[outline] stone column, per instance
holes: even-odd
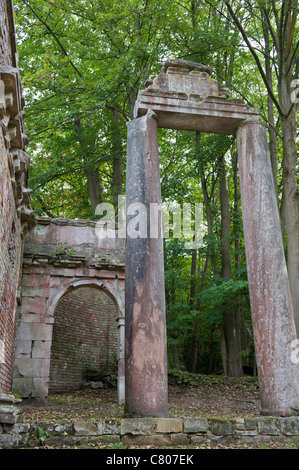
[[[126,210],[127,216],[125,303],[125,340],[126,362],[125,387],[125,411],[127,416],[151,417],[162,416],[168,416],[168,391],[166,337],[165,302],[163,246],[163,234],[150,237],[150,207],[151,203],[161,204],[160,178],[156,115],[150,110],[145,116],[134,120],[128,123],[126,185]]]
[[[117,317],[118,339],[118,372],[117,387],[118,405],[121,406],[125,404],[125,340],[124,342],[125,318],[123,317]]]
[[[238,128],[237,137],[244,233],[253,327],[261,397],[261,415],[291,415],[299,412],[299,364],[295,364],[292,358],[293,349],[292,344],[296,337],[296,332],[281,230],[279,214],[272,173],[265,126],[258,121],[248,121],[243,122]]]

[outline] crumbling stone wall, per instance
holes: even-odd
[[[16,65],[16,57],[15,55],[16,51],[15,38],[15,31],[13,17],[13,9],[11,1],[4,0],[0,0],[0,61],[1,65],[6,64],[12,65],[14,68]]]
[[[0,143],[0,390],[7,392],[11,390],[12,380],[12,370],[17,307],[20,302],[20,293],[19,288],[21,275],[23,236],[27,229],[31,227],[33,219],[33,214],[30,205],[31,192],[28,188],[28,174],[29,158],[24,151],[27,141],[24,131],[24,102],[19,72],[16,61],[16,47],[14,30],[13,9],[11,1],[0,0]]]
[[[57,307],[61,299],[66,295],[84,287],[93,287],[103,291],[113,299],[117,308],[117,322],[118,342],[117,351],[119,404],[123,400],[124,382],[124,285],[125,278],[124,267],[124,240],[104,238],[98,238],[96,222],[80,220],[37,218],[36,225],[26,236],[23,260],[22,295],[22,303],[19,310],[14,367],[13,391],[23,398],[31,398],[43,400],[48,396],[53,328],[55,324]],[[80,327],[84,328],[82,320]],[[73,324],[77,323],[74,318]]]
[[[82,287],[64,295],[59,302],[54,313],[55,319],[53,330],[50,365],[49,391],[58,392],[80,389],[84,384],[85,372],[94,370],[103,373],[117,373],[116,357],[117,353],[117,307],[111,298],[104,292],[92,287]]]

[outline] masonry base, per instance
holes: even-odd
[[[199,447],[203,444],[244,444],[256,446],[272,442],[291,442],[299,445],[299,416],[292,417],[262,417],[227,419],[205,418],[125,418],[118,420],[74,421],[67,424],[39,424],[32,425],[19,423],[11,424],[1,423],[0,428],[0,447],[4,448],[37,447],[45,445],[56,447],[63,446],[71,447],[90,444],[101,445],[117,444],[127,446],[177,447],[182,446]]]

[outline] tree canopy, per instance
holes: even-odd
[[[117,195],[125,193],[126,123],[132,118],[134,105],[138,90],[143,89],[147,79],[158,74],[165,58],[180,58],[213,66],[213,78],[226,85],[232,97],[242,98],[249,106],[259,107],[262,121],[267,125],[274,181],[276,186],[296,314],[298,318],[298,275],[299,238],[297,131],[297,98],[299,62],[298,0],[266,0],[227,1],[215,0],[136,0],[87,2],[82,0],[15,0],[15,6],[19,62],[26,100],[27,132],[30,141],[27,150],[31,157],[30,186],[33,191],[32,205],[38,216],[95,219],[95,208],[101,201],[117,203]],[[255,367],[244,246],[236,144],[232,137],[161,130],[159,134],[162,193],[162,201],[203,203],[205,234],[201,248],[187,251],[182,240],[171,237],[165,240],[165,267],[169,355],[171,366],[199,372],[222,372],[232,375],[242,375],[242,366]],[[228,347],[234,330],[236,348],[231,352]]]

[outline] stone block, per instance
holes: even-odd
[[[0,411],[0,423],[4,424],[8,424],[12,425],[18,422],[18,417],[17,415],[9,414],[2,414]]]
[[[2,433],[4,434],[0,434],[0,447],[7,448],[9,448],[22,447],[27,445],[29,438],[30,437],[26,434],[8,433]]]
[[[40,286],[40,276],[39,276],[35,274],[24,274],[22,278],[22,286],[23,288],[28,287],[37,287],[39,284]]]
[[[44,315],[46,313],[45,298],[38,297],[34,298],[30,297],[24,297],[22,300],[22,310],[23,312],[40,314],[40,315]]]
[[[31,396],[33,383],[32,378],[20,377],[15,377],[13,380],[13,387],[12,385],[13,392],[19,395],[23,398],[27,398]]]
[[[193,434],[192,436],[191,434],[190,441],[191,445],[197,445],[202,444],[205,440],[206,439],[202,436],[204,435],[199,435]]]
[[[33,378],[32,394],[31,394],[33,398],[44,398],[48,396],[48,390],[49,382],[48,377],[44,377],[46,378]]]
[[[3,415],[17,415],[21,413],[21,409],[13,405],[5,404],[0,404],[0,414]]]
[[[208,428],[208,423],[207,419],[203,418],[185,418],[183,424],[185,434],[186,433],[203,433],[207,432]]]
[[[105,435],[97,436],[96,441],[101,443],[102,444],[109,444],[120,443],[120,436],[118,435],[111,434],[107,434]]]
[[[102,435],[104,433],[103,430],[103,421],[101,420],[96,422],[97,428],[97,433],[98,435]]]
[[[5,425],[4,429],[6,433],[11,433],[24,434],[29,432],[30,428],[30,424],[28,423],[20,423],[22,422],[11,425]]]
[[[170,435],[157,434],[155,435],[137,435],[127,434],[122,437],[121,442],[126,445],[130,445],[139,446],[143,445],[156,446],[169,446],[173,444]]]
[[[15,366],[19,376],[25,377],[30,378],[28,377],[35,378],[45,378],[49,377],[50,359],[41,359],[23,358],[19,358],[15,360]]]
[[[295,416],[297,417],[290,417],[280,418],[281,430],[282,434],[289,436],[298,436],[299,434],[299,416]]]
[[[120,434],[120,426],[118,423],[111,421],[104,421],[102,427],[102,432],[98,434]]]
[[[254,418],[244,418],[245,429],[248,430],[256,430],[257,428],[257,420]]]
[[[51,342],[50,341],[34,340],[32,346],[32,358],[43,358],[50,359],[51,346]]]
[[[40,297],[40,298],[45,296],[45,287],[44,287],[40,285],[36,286],[27,286],[22,292],[22,299],[29,297],[33,298]]]
[[[42,315],[34,313],[23,313],[22,316],[22,322],[25,323],[43,323],[44,321],[44,315]]]
[[[98,424],[86,421],[77,421],[73,423],[74,431],[75,436],[93,436],[98,434],[98,430],[97,425]]]
[[[235,434],[236,428],[235,421],[225,420],[210,419],[209,422],[209,429],[211,433],[217,436],[226,436]]]
[[[236,430],[243,431],[241,430],[245,430],[245,425],[244,418],[237,418],[236,421]]]
[[[63,278],[62,278],[58,276],[51,276],[49,286],[51,288],[61,288],[59,287],[63,286]]]
[[[115,271],[101,270],[97,273],[100,278],[107,279],[107,278],[114,279],[116,278],[116,274]]]
[[[0,393],[0,404],[10,404],[14,405],[15,403],[19,403],[22,401],[21,398],[20,398],[16,396],[18,394],[8,393]]]
[[[180,419],[172,418],[159,418],[158,420],[157,418],[157,423],[156,432],[167,433],[181,433],[183,429],[183,424],[181,420]]]
[[[125,418],[121,420],[121,429],[120,431],[122,435],[128,434],[137,435],[149,435],[153,433],[155,429],[157,420],[156,418]]]
[[[171,440],[172,444],[177,445],[188,445],[190,444],[190,440],[188,436],[186,434],[182,433],[178,433],[176,434],[171,434]]]
[[[16,354],[15,352],[16,358],[23,357],[30,357],[31,355],[32,340],[19,340],[17,343],[16,350]]]
[[[53,326],[48,324],[40,323],[35,323],[29,322],[31,323],[21,323],[18,333],[18,340],[38,340],[51,341],[52,337],[52,332]]]
[[[274,418],[268,417],[270,418],[259,418],[257,419],[258,427],[259,434],[264,435],[279,435],[280,433],[280,425],[279,420],[278,418]]]
[[[241,430],[243,431],[238,430],[237,429],[236,434],[238,437],[249,436],[257,436],[258,434],[257,430]]]
[[[76,277],[88,277],[88,272],[89,272],[88,268],[76,268]]]

